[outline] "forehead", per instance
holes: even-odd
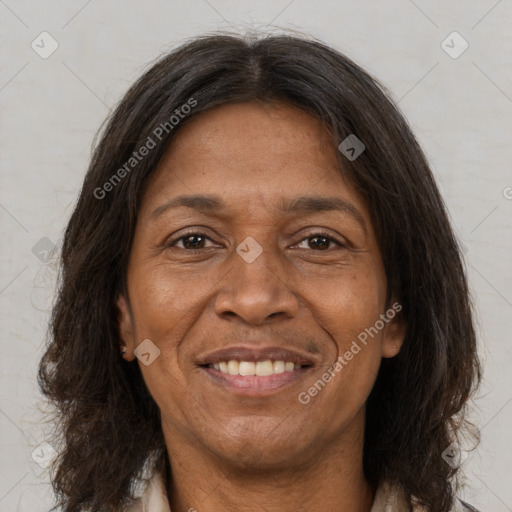
[[[192,119],[178,131],[149,181],[143,205],[149,207],[183,194],[211,194],[222,196],[226,202],[245,202],[256,198],[270,207],[273,203],[282,204],[283,199],[307,194],[314,195],[334,195],[355,199],[355,192],[341,175],[337,150],[326,127],[315,117],[295,107],[284,103],[270,104],[252,102],[225,105],[203,113]]]
[[[273,148],[288,151],[290,146],[300,143],[316,147],[320,146],[325,147],[331,144],[328,139],[328,130],[319,120],[303,110],[283,102],[272,103],[254,102],[226,104],[200,114],[184,126],[174,139],[171,149],[178,151],[182,145],[191,143],[190,136],[192,131],[196,143],[203,145],[205,150],[214,149],[220,141],[226,148],[243,143],[248,149],[253,148],[261,149],[260,144],[265,141],[272,142]]]

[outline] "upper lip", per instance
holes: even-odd
[[[302,365],[313,365],[313,359],[304,352],[294,349],[290,349],[282,347],[262,347],[240,346],[233,346],[214,351],[198,358],[197,365],[205,365],[218,363],[231,360],[250,361],[279,360],[288,361]]]

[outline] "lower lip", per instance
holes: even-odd
[[[266,376],[243,376],[226,374],[212,368],[205,367],[201,367],[214,381],[228,388],[235,393],[244,395],[257,396],[268,394],[292,384],[304,378],[305,375],[312,367],[306,367],[292,371]]]

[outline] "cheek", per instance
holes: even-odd
[[[204,283],[197,286],[184,277],[181,278],[164,265],[157,265],[150,268],[140,268],[132,273],[130,290],[135,321],[136,344],[148,338],[161,352],[148,367],[138,361],[144,380],[148,389],[161,411],[173,410],[178,421],[183,420],[180,410],[184,408],[183,403],[189,395],[180,355],[183,345],[181,341],[187,334],[196,320],[199,304],[203,303],[201,298],[205,290]]]
[[[333,279],[323,288],[323,292],[315,294],[317,307],[315,311],[319,323],[328,333],[335,346],[335,354],[332,362],[323,375],[327,379],[331,379],[325,389],[318,396],[325,406],[318,405],[336,426],[346,421],[357,412],[366,400],[373,387],[381,361],[381,346],[383,332],[370,331],[379,319],[384,307],[385,291],[381,274],[375,270],[375,266],[366,266],[364,270],[359,269],[338,279]]]
[[[333,322],[335,329],[329,333],[335,347],[331,362],[326,365],[319,374],[318,378],[309,389],[305,390],[317,403],[312,404],[315,408],[315,414],[322,416],[325,423],[330,424],[333,431],[337,431],[349,423],[365,403],[374,385],[381,362],[381,333],[373,337],[369,337],[362,343],[360,334],[367,330],[369,315],[354,308],[352,311],[344,310]],[[318,381],[328,381],[326,385]]]
[[[340,276],[326,279],[318,286],[319,282],[313,283],[308,280],[304,282],[304,295],[308,297],[309,307],[313,310],[318,322],[331,336],[336,341],[340,354],[348,349],[352,341],[368,328],[374,325],[383,311],[385,298],[385,291],[379,276],[372,267],[366,266],[361,269],[355,269]]]
[[[130,291],[135,322],[136,345],[148,338],[161,352],[150,366],[139,364],[147,385],[157,402],[172,400],[168,392],[173,389],[172,397],[184,396],[186,389],[185,371],[190,370],[190,348],[188,343],[181,342],[190,333],[210,299],[213,285],[205,275],[200,279],[179,273],[163,264],[150,267],[141,267],[131,274]]]
[[[379,319],[384,307],[385,293],[381,274],[369,265],[346,273],[341,277],[324,281],[324,286],[320,288],[311,286],[311,283],[304,283],[309,290],[310,306],[314,312],[317,322],[328,334],[333,346],[330,365],[323,370],[328,373],[325,378],[329,378],[328,368],[335,376],[329,383],[330,392],[326,393],[325,398],[345,407],[349,411],[359,407],[371,391],[380,365],[381,357],[382,330],[376,333],[371,329]]]
[[[203,304],[211,288],[206,278],[196,279],[187,275],[180,275],[162,265],[158,265],[152,268],[142,269],[133,275],[131,291],[133,298],[134,315],[136,319],[138,335],[161,340],[176,336],[190,318],[192,322],[194,313]]]

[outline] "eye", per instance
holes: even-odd
[[[199,232],[189,232],[176,239],[170,241],[166,243],[166,247],[177,247],[181,249],[190,249],[194,250],[206,248],[208,247],[203,247],[207,240],[211,241],[211,239],[203,233]],[[181,247],[178,246],[179,243],[183,243]]]
[[[212,242],[212,239],[202,232],[189,232],[173,240],[171,240],[164,245],[167,247],[177,247],[178,249],[193,250],[199,250],[209,248],[205,245],[208,241]],[[298,247],[301,248],[311,248],[317,251],[326,251],[332,248],[331,243],[339,247],[344,247],[343,243],[338,240],[329,233],[323,232],[318,232],[310,235],[299,242]],[[308,243],[308,241],[311,241],[307,247],[300,247],[300,244]]]
[[[340,247],[344,247],[342,243],[328,233],[323,232],[319,232],[310,235],[302,240],[299,244],[308,243],[309,240],[313,242],[309,244],[309,248],[313,248],[315,250],[321,251],[325,251],[330,249],[330,243],[334,243],[336,245]],[[301,248],[308,248],[308,247],[298,247]]]

